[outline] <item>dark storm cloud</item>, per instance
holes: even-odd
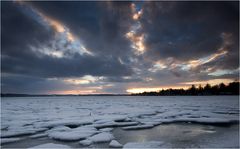
[[[102,55],[106,55],[115,57],[120,56],[126,56],[130,51],[130,42],[125,38],[124,34],[129,31],[132,22],[131,15],[130,2],[82,2],[74,1],[70,3],[68,2],[32,2],[31,5],[40,11],[58,20],[68,27],[74,35],[78,36],[83,42],[87,49],[97,54]]]
[[[126,93],[126,90],[131,87],[158,87],[162,85],[169,86],[179,85],[182,82],[216,79],[232,79],[238,78],[239,44],[239,39],[238,35],[239,31],[239,9],[238,2],[139,2],[135,2],[137,11],[142,10],[143,14],[140,18],[139,22],[132,19],[133,11],[131,8],[131,2],[84,2],[76,1],[66,2],[62,1],[56,2],[46,2],[1,2],[1,70],[2,72],[1,81],[2,92],[29,93],[48,93],[52,91],[77,90],[92,89],[95,87],[98,92],[117,93]],[[146,48],[144,53],[138,55],[131,46],[137,43],[126,38],[126,34],[134,28],[134,25],[142,26],[136,31],[136,35],[144,34],[145,40],[143,44]],[[193,69],[183,69],[189,64],[189,60],[195,60],[202,59],[220,52],[218,48],[223,48],[227,53],[205,63],[198,65]],[[62,34],[57,31],[56,26],[52,25],[47,19],[53,20],[66,28],[68,32],[72,34],[74,38],[79,39],[79,45],[69,42]],[[64,79],[82,79],[83,75],[101,76],[101,78],[86,84],[74,84],[74,82],[68,82]],[[229,73],[217,76],[208,74],[220,70],[230,70]],[[165,67],[159,66],[158,70],[152,71],[155,65],[159,60]],[[81,53],[81,45],[93,54]],[[62,52],[63,56],[55,56],[50,52]],[[210,67],[211,71],[207,72]]]
[[[27,5],[22,6],[17,3],[11,2],[2,2],[2,57],[2,72],[43,77],[47,78],[50,77],[63,77],[82,76],[88,74],[98,76],[122,76],[131,74],[131,69],[125,65],[121,64],[118,59],[117,59],[112,56],[118,54],[114,52],[114,49],[106,48],[113,51],[114,54],[110,56],[106,54],[92,56],[90,55],[81,55],[76,53],[69,58],[58,58],[47,55],[41,55],[41,53],[34,52],[31,47],[41,50],[42,48],[46,47],[51,49],[51,41],[53,40],[54,34],[53,28],[47,27],[40,23],[41,21],[34,19],[32,12],[26,11],[28,7]],[[99,39],[88,38],[93,46],[99,47],[98,51],[94,51],[100,53],[105,51],[99,44],[104,45],[103,41],[109,42],[111,46],[116,45],[114,46],[120,49],[122,44],[117,45],[114,41],[115,35],[110,30],[110,26],[103,21],[98,20],[105,17],[114,19],[111,14],[105,13],[100,17],[98,12],[101,6],[96,6],[99,4],[91,3],[87,3],[82,6],[81,4],[76,5],[75,2],[67,3],[55,2],[51,3],[36,3],[45,6],[46,10],[52,10],[52,12],[45,12],[57,18],[66,14],[65,18],[69,18],[71,32],[77,29],[84,30],[82,36],[87,36],[96,37]],[[113,29],[119,32],[118,25],[120,24],[115,24],[117,26]],[[109,19],[109,22],[116,23],[115,20]],[[108,30],[105,28],[109,28],[108,33],[104,33]],[[123,38],[117,37],[116,38],[122,39]],[[72,22],[76,21],[75,24]],[[112,10],[113,14],[114,10]],[[102,24],[98,23],[102,22]]]
[[[9,57],[2,58],[4,63],[2,66],[2,71],[9,73],[22,74],[36,76],[48,78],[49,77],[80,77],[84,75],[105,76],[112,76],[131,75],[131,69],[129,69],[118,61],[113,60],[110,58],[102,58],[91,56],[83,56],[77,55],[71,58],[55,58],[47,56],[43,57],[32,56],[30,57],[24,57],[28,60],[16,59]]]
[[[123,83],[134,82],[139,82],[143,80],[144,79],[139,78],[141,77],[136,76],[134,77],[109,77],[104,80],[104,81],[109,82],[116,82],[114,83],[118,82],[122,83],[121,82]]]
[[[155,59],[164,59],[170,57],[183,61],[204,57],[214,53],[221,47],[224,41],[221,36],[222,33],[228,33],[232,34],[233,45],[229,46],[229,58],[235,55],[238,55],[239,37],[238,39],[239,27],[239,9],[238,2],[146,2],[143,8],[144,12],[141,20],[143,31],[146,35],[146,45],[148,49],[146,54]],[[235,56],[235,59],[231,61],[225,61],[226,65],[234,62],[235,69],[238,64]]]
[[[27,15],[26,9],[20,5],[16,3],[12,2],[1,2],[1,55],[3,56],[7,56],[14,57],[17,59],[24,59],[26,55],[27,56],[34,54],[29,50],[29,46],[33,46],[38,47],[43,44],[46,44],[53,36],[53,31],[48,28],[46,28],[40,24],[29,15]]]
[[[67,84],[60,80],[54,79],[47,79],[31,76],[20,75],[10,74],[2,74],[1,87],[2,94],[3,93],[13,93],[40,94],[47,94],[53,92],[51,91],[62,90],[72,89],[75,88],[71,85]]]

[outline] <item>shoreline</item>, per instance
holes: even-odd
[[[24,94],[6,93],[1,93],[0,97],[2,98],[3,96],[4,98],[11,97],[70,97],[93,96],[97,96],[95,97],[101,96],[105,97],[112,96],[134,96],[138,97],[141,96],[145,97],[158,96],[163,97],[186,96],[186,97],[191,96],[195,97],[202,96],[239,96],[239,94],[219,94],[191,94],[193,95],[187,94],[167,94],[163,95],[159,94],[148,94],[148,93],[150,92],[146,92],[147,94],[142,94],[144,93],[134,94]]]

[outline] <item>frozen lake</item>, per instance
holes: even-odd
[[[94,147],[119,147],[123,144],[124,148],[139,147],[228,147],[238,147],[239,129],[239,101],[238,96],[142,96],[69,96],[65,97],[9,97],[1,99],[1,139],[3,148],[12,147],[30,148],[31,147],[54,147],[58,148],[63,147]]]

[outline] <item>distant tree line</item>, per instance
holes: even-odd
[[[195,85],[192,85],[189,89],[183,90],[185,89],[167,89],[165,90],[163,89],[159,91],[155,92],[146,92],[134,94],[131,95],[148,96],[161,96],[178,95],[239,95],[239,82],[232,82],[227,85],[226,85],[223,83],[221,83],[217,85],[211,86],[210,84],[206,84],[203,88],[200,84],[197,88]]]

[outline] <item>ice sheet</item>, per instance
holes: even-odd
[[[31,136],[33,139],[46,134],[51,138],[59,140],[68,141],[87,139],[92,139],[92,141],[99,141],[99,135],[106,139],[105,140],[110,141],[114,138],[111,135],[111,129],[115,127],[123,127],[127,132],[127,129],[132,129],[149,128],[163,123],[186,122],[201,123],[214,125],[217,124],[224,124],[239,123],[239,105],[238,96],[171,96],[144,97],[124,96],[100,96],[96,97],[86,96],[76,96],[70,97],[21,97],[1,98],[1,138],[20,138],[24,136]]]

